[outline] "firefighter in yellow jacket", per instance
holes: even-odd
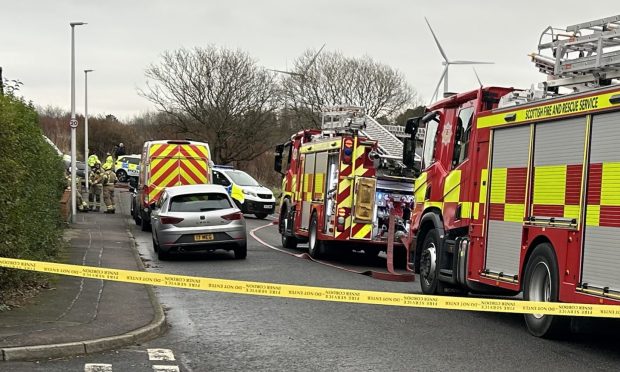
[[[101,202],[102,186],[102,178],[103,174],[101,170],[100,163],[96,162],[92,168],[89,174],[89,202],[91,211],[100,211]]]
[[[115,213],[115,204],[114,189],[117,178],[112,168],[112,164],[106,162],[103,166],[104,171],[102,185],[103,183],[103,194],[104,202],[106,206],[104,213],[113,214]]]

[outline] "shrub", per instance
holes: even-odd
[[[60,199],[65,185],[63,164],[61,159],[43,139],[37,115],[33,108],[21,99],[9,95],[0,97],[0,256],[34,260],[53,260],[57,255],[62,242],[62,223],[60,217]],[[31,284],[39,278],[35,273],[17,270],[0,268],[0,294],[8,290],[15,290]]]

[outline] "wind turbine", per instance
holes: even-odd
[[[326,42],[322,46],[302,70],[302,72],[287,71],[274,69],[268,69],[271,71],[277,72],[291,76],[300,78],[299,82],[299,86],[303,97],[304,93],[304,86],[306,81],[306,77],[309,70],[316,61],[316,60],[326,45]],[[288,112],[288,99],[285,99],[284,104],[285,106],[283,111]],[[290,116],[287,122],[290,128]]]
[[[285,74],[292,76],[296,76],[301,78],[302,80],[302,85],[306,77],[309,70],[316,61],[319,55],[326,45],[325,42],[320,49],[318,51],[312,58],[301,72],[287,71],[274,69],[270,69],[268,70],[272,71]]]
[[[475,68],[476,67],[472,67],[474,73],[479,84],[482,89],[483,85],[483,84]]]
[[[440,52],[444,60],[441,64],[445,66],[436,87],[431,99],[431,103],[435,101],[438,95],[438,91],[440,86],[443,80],[444,86],[444,93],[448,93],[448,70],[450,65],[463,65],[486,64],[493,64],[493,62],[469,61],[465,60],[461,60],[453,61],[449,60],[446,54],[434,32],[427,18],[425,16],[425,20],[430,30]]]

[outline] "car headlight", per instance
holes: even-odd
[[[257,197],[257,194],[255,192],[243,189],[242,191],[243,193],[244,194],[252,196]]]

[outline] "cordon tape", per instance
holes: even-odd
[[[490,299],[398,293],[292,285],[232,280],[136,271],[36,261],[7,258],[0,258],[0,267],[71,276],[129,283],[238,294],[299,299],[362,304],[413,307],[420,308],[490,312],[578,316],[613,318],[620,318],[620,306],[609,305],[540,302],[500,299]]]

